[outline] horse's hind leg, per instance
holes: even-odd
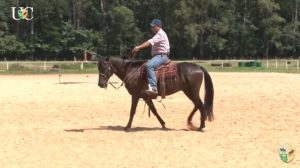
[[[201,115],[200,122],[200,127],[197,129],[200,131],[202,131],[203,128],[205,128],[205,122],[206,118],[205,109],[203,103],[200,98],[199,93],[199,91],[191,92],[193,91],[184,91],[184,92],[187,96],[194,104],[195,105],[194,108],[190,114],[188,118],[187,122],[189,129],[190,129],[194,130],[194,126],[193,126],[191,121],[192,121],[193,116],[197,110],[198,108],[199,110]]]
[[[154,115],[156,116],[160,123],[163,129],[166,129],[165,124],[165,123],[161,117],[159,115],[154,105],[152,100],[149,98],[143,98],[147,104]]]
[[[199,94],[195,99],[194,105],[195,104],[196,104],[200,111],[201,115],[200,122],[201,120],[200,126],[198,130],[201,131],[202,131],[203,128],[205,128],[206,112],[204,106],[204,105],[199,96]]]
[[[193,116],[198,109],[197,105],[196,107],[195,105],[189,116],[187,121],[188,123],[193,121],[192,120]]]
[[[197,105],[196,107],[195,105],[189,116],[187,120],[187,125],[188,129],[192,130],[196,130],[196,127],[193,125],[192,120],[193,117],[195,113],[198,109]]]

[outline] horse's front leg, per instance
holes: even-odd
[[[135,115],[136,109],[138,103],[139,97],[134,95],[132,95],[132,100],[131,105],[130,116],[127,126],[123,129],[126,131],[128,131],[131,127],[134,115]]]

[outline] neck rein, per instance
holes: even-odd
[[[119,65],[125,68],[124,69],[118,68],[112,63],[111,64],[111,69],[113,70],[113,74],[114,72],[122,81],[121,85],[118,87],[114,86],[112,82],[107,82],[116,89],[118,89],[124,85],[124,83],[125,83],[130,79],[136,75],[136,74],[140,72],[141,71],[139,71],[142,66],[142,65],[136,70],[132,73],[128,75],[126,75],[126,73],[131,66],[133,62],[130,59],[129,65],[126,66],[125,62],[125,58],[123,57],[122,61],[122,65]]]

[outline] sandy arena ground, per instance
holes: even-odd
[[[148,119],[147,110],[143,115],[144,102],[140,100],[131,132],[123,132],[123,128],[127,123],[129,117],[130,97],[124,87],[118,90],[113,89],[110,85],[109,90],[101,89],[97,86],[98,75],[63,75],[61,81],[65,84],[58,84],[58,75],[4,75],[0,76],[0,164],[1,168],[15,167],[19,168],[28,167],[36,168],[53,167],[78,167],[82,168],[89,167],[136,167],[140,168],[149,167],[185,167],[230,168],[259,167],[263,168],[300,167],[300,74],[260,73],[211,73],[215,89],[215,104],[214,109],[216,118],[214,122],[206,122],[206,133],[186,131],[186,119],[193,107],[192,103],[188,100],[182,92],[169,96],[164,102],[166,109],[156,101],[156,106],[170,131],[164,131],[160,129],[160,125],[153,115]],[[286,143],[291,144],[296,150],[295,160],[287,164],[282,162],[279,157],[278,152],[280,145]],[[193,119],[195,125],[199,126],[199,113]],[[120,82],[115,76],[112,81]]]

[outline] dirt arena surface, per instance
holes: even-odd
[[[186,130],[186,118],[194,106],[181,91],[164,99],[165,110],[162,105],[155,101],[156,106],[170,131],[164,131],[160,129],[160,124],[154,116],[148,117],[147,110],[143,115],[144,102],[140,100],[133,123],[133,127],[129,133],[122,130],[129,118],[129,112],[131,99],[124,87],[116,90],[109,86],[108,90],[100,89],[97,85],[98,76],[94,74],[90,75],[63,75],[61,79],[62,84],[58,84],[58,75],[0,75],[0,82],[0,143],[0,168],[15,167],[19,168],[28,167],[36,168],[49,167],[53,168],[62,167],[102,167],[140,167],[200,167],[215,168],[234,167],[232,168],[251,167],[275,168],[284,167],[300,167],[300,74],[259,73],[211,73],[215,89],[215,98],[214,103],[215,121],[206,123],[205,133]],[[279,146],[286,143],[291,144],[296,150],[295,160],[287,164],[281,161],[278,154]],[[194,124],[199,125],[199,112],[194,118]],[[121,82],[115,76],[111,81]]]

